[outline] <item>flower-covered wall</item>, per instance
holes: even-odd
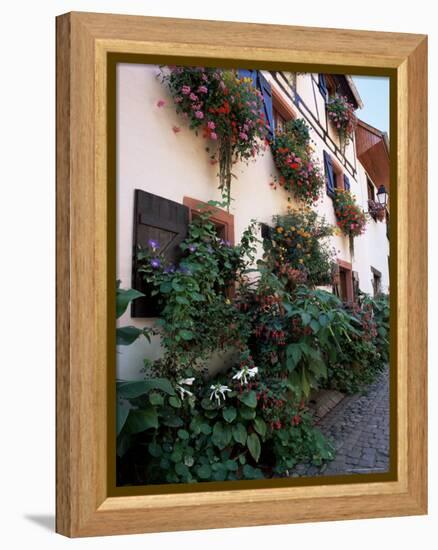
[[[203,202],[222,199],[218,189],[217,166],[212,164],[205,150],[209,143],[200,135],[195,135],[176,112],[171,96],[157,77],[158,67],[136,64],[120,64],[117,70],[117,276],[123,289],[131,287],[133,232],[134,190],[140,189],[180,203],[186,196]],[[289,194],[280,187],[269,186],[277,172],[269,149],[248,164],[240,163],[232,168],[237,177],[232,184],[230,213],[234,214],[234,234],[237,243],[252,219],[270,224],[273,215],[286,213]],[[388,290],[388,244],[385,224],[370,219],[364,234],[355,239],[354,257],[352,259],[348,238],[341,235],[330,237],[338,258],[353,264],[353,270],[358,272],[361,290],[372,294],[372,275],[370,266],[382,272],[382,290]],[[297,75],[297,90],[309,113],[306,119],[309,124],[316,156],[324,174],[323,151],[329,147],[311,126],[317,120],[336,141],[335,131],[326,117],[324,99],[315,85],[315,75],[301,75]],[[148,346],[145,340],[139,339],[132,346],[119,347],[117,358],[118,376],[125,379],[137,378],[145,356],[154,359],[160,356],[161,351],[157,341],[153,346]],[[346,148],[345,155],[357,171],[355,176],[349,173],[350,189],[363,209],[367,208],[367,184],[365,172],[355,156],[354,139]],[[292,115],[299,118],[303,116],[271,74],[263,73]],[[336,224],[332,200],[324,191],[315,207],[332,225]],[[119,324],[142,327],[149,322],[141,318],[131,318],[129,308],[119,320]]]

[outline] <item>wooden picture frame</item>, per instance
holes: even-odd
[[[82,13],[70,13],[57,17],[57,508],[56,531],[70,537],[226,527],[423,514],[427,513],[427,305],[427,146],[427,38],[422,35],[340,30]],[[395,289],[397,309],[392,308],[392,359],[395,363],[396,428],[395,476],[390,480],[349,483],[342,480],[328,484],[317,483],[297,486],[258,487],[256,483],[244,489],[219,489],[115,496],[110,489],[111,469],[108,460],[108,437],[114,417],[108,414],[113,396],[109,390],[109,334],[114,331],[115,305],[109,297],[114,287],[107,268],[114,260],[114,229],[110,225],[112,202],[107,186],[108,160],[114,153],[114,142],[107,147],[107,107],[111,92],[107,86],[108,60],[117,55],[145,55],[152,59],[179,59],[182,64],[194,64],[201,60],[223,66],[290,67],[361,74],[389,75],[391,82],[391,155],[392,183],[398,190],[392,199],[391,234],[396,236],[391,251],[392,270],[391,289]]]

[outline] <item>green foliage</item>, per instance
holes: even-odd
[[[155,361],[145,360],[147,379],[133,382],[119,381],[117,385],[117,472],[119,484],[171,483],[255,479],[287,474],[298,462],[310,462],[317,465],[334,458],[334,447],[314,426],[306,402],[312,390],[326,386],[353,393],[373,381],[388,360],[389,320],[388,298],[382,295],[372,299],[364,294],[357,305],[347,308],[335,295],[312,286],[327,280],[329,268],[328,253],[321,243],[332,229],[308,210],[302,209],[274,219],[275,230],[265,249],[265,256],[257,265],[259,278],[249,279],[255,252],[254,224],[245,232],[240,245],[232,246],[219,239],[206,211],[190,225],[188,237],[181,247],[185,255],[179,266],[168,266],[159,251],[159,244],[152,241],[147,249],[139,251],[139,262],[143,275],[162,304],[162,315],[157,327],[143,330],[144,335],[159,334],[164,351],[163,357]],[[237,357],[232,367],[209,380],[201,368],[214,350],[235,348]],[[232,299],[228,298],[227,287],[238,282]],[[129,341],[130,327],[124,327],[124,338]],[[295,251],[301,242],[304,251],[296,256]],[[293,278],[282,267],[297,271]]]
[[[367,385],[371,384],[389,361],[389,310],[388,297],[383,295],[373,299],[366,295],[362,295],[360,303],[353,306],[351,312],[356,320],[358,328],[355,333],[340,335],[339,342],[339,350],[335,356],[331,356],[328,365],[328,373],[327,386],[348,393],[355,393],[363,390]]]
[[[168,265],[159,251],[159,243],[154,242],[147,248],[138,252],[139,271],[163,305],[158,331],[166,353],[157,366],[160,371],[175,376],[177,372],[197,365],[208,358],[212,352],[233,347],[242,347],[250,331],[248,320],[244,312],[238,310],[227,296],[227,290],[232,282],[240,279],[253,261],[256,240],[254,236],[255,224],[251,225],[244,233],[240,244],[233,246],[218,237],[214,225],[211,220],[211,213],[218,203],[212,203],[209,210],[203,212],[190,223],[187,239],[182,243],[181,247],[185,254],[179,266]]]

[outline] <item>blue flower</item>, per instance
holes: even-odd
[[[195,244],[191,244],[190,246],[189,244],[189,249],[191,253],[192,251],[192,253],[196,251],[197,247]]]
[[[160,245],[159,244],[158,242],[152,239],[151,238],[148,242],[149,246],[154,250],[158,249]]]
[[[159,268],[161,264],[160,260],[157,258],[153,258],[150,262],[151,266],[154,268]]]

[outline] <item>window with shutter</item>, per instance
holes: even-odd
[[[257,76],[257,70],[245,69],[238,69],[237,73],[239,78],[251,78],[253,82],[253,86],[257,88],[258,87]]]
[[[136,268],[136,256],[138,249],[146,247],[151,239],[159,243],[160,249],[167,261],[176,265],[182,257],[182,252],[179,246],[187,235],[189,220],[189,210],[186,206],[153,194],[140,190],[135,190],[134,213],[134,227],[133,238],[134,250],[132,280],[132,287],[146,294],[144,298],[137,299],[132,302],[131,311],[131,317],[154,317],[159,315],[160,310],[157,298],[150,296],[150,290],[146,286]]]
[[[189,210],[189,219],[190,221],[201,212],[210,212],[210,221],[215,225],[217,236],[232,245],[235,245],[234,234],[234,216],[226,211],[217,207],[190,197],[183,197],[183,203]]]
[[[329,196],[333,198],[335,187],[335,173],[334,173],[332,160],[329,154],[325,150],[323,151],[324,161],[325,174],[326,184],[326,191]]]
[[[327,100],[328,96],[328,91],[327,86],[326,79],[324,74],[318,74],[318,87],[321,93],[325,100]]]
[[[344,184],[344,188],[345,190],[350,191],[351,186],[350,185],[350,181],[347,175],[345,173],[343,176]]]
[[[264,115],[266,124],[267,132],[267,137],[272,140],[274,137],[274,122],[273,113],[272,90],[270,84],[260,71],[258,73],[259,88],[263,96],[264,110]]]
[[[272,92],[270,84],[260,71],[247,69],[238,69],[237,71],[239,78],[251,78],[254,87],[258,88],[262,94],[263,98],[263,114],[266,122],[267,136],[269,139],[273,139],[274,135],[274,118],[273,113]]]

